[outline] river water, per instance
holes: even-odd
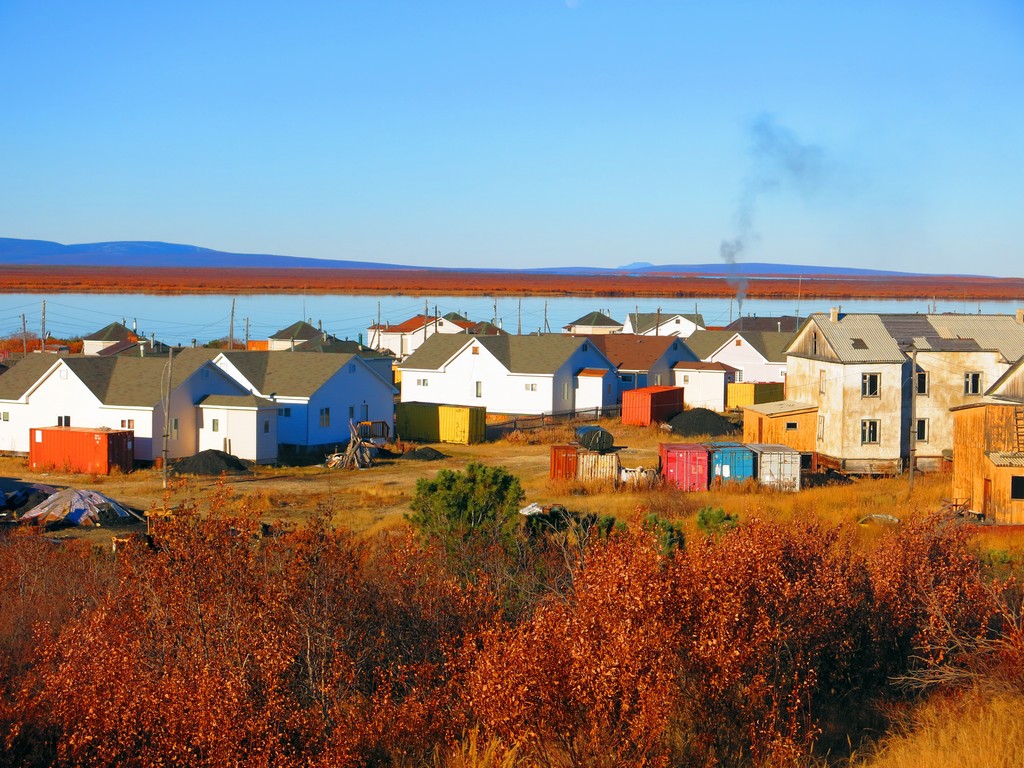
[[[115,321],[124,321],[128,326],[168,344],[183,345],[227,337],[231,329],[232,305],[234,301],[234,337],[240,340],[247,337],[261,340],[303,318],[340,338],[365,339],[367,326],[379,318],[394,325],[428,308],[429,313],[457,311],[473,320],[497,320],[509,333],[550,330],[554,332],[591,311],[602,310],[621,323],[629,312],[701,313],[707,325],[724,326],[741,314],[736,300],[717,299],[570,297],[540,298],[441,296],[433,297],[338,295],[201,295],[157,296],[127,293],[122,295],[94,294],[4,294],[0,315],[0,336],[21,334],[23,314],[30,333],[40,333],[45,306],[45,329],[55,338],[71,338],[87,335]],[[929,311],[996,314],[1013,314],[1019,302],[972,302],[938,301],[933,307],[929,300],[804,300],[749,300],[742,303],[742,314],[761,317],[825,312],[837,304],[846,312],[925,313]]]

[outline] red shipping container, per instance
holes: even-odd
[[[683,411],[683,388],[667,386],[650,386],[623,392],[621,419],[623,424],[647,426],[655,422],[666,422]]]
[[[124,472],[132,471],[134,461],[134,432],[130,430],[114,430],[99,428],[47,427],[30,429],[29,467],[33,470],[53,470],[106,475],[116,468]]]
[[[661,473],[667,483],[681,490],[690,491],[703,491],[708,489],[709,475],[709,452],[705,446],[698,444],[685,444],[681,443],[663,444],[659,445],[659,454],[661,465]]]
[[[572,479],[576,477],[578,462],[578,445],[552,445],[550,452],[550,479]]]

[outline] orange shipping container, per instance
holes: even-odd
[[[572,479],[576,477],[578,462],[578,445],[552,445],[550,451],[550,479]]]
[[[29,468],[36,471],[48,469],[101,475],[107,475],[115,468],[124,472],[132,471],[134,461],[134,432],[130,430],[117,430],[68,427],[30,428]]]
[[[683,388],[667,386],[650,386],[623,392],[621,420],[623,424],[647,426],[655,422],[666,422],[683,411]]]

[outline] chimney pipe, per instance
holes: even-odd
[[[832,307],[830,311],[830,318],[831,322],[836,323],[839,319],[839,309],[836,307]]]
[[[1017,308],[1015,317],[1017,324],[1024,324],[1024,308]]]

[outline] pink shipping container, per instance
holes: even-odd
[[[704,491],[708,489],[709,477],[709,451],[704,445],[679,443],[671,444],[662,443],[659,447],[659,454],[661,466],[661,473],[667,484],[685,491]]]
[[[575,479],[578,465],[578,445],[552,445],[550,451],[550,479]]]
[[[683,411],[683,388],[667,386],[650,386],[623,392],[621,419],[623,424],[646,426],[656,422],[666,422]]]
[[[30,429],[29,468],[36,471],[48,469],[102,475],[108,475],[115,468],[123,472],[132,471],[134,462],[134,432],[130,430],[113,430],[100,428],[47,427]]]

